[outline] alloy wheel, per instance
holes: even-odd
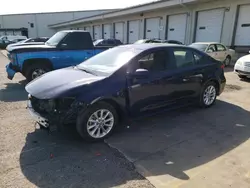
[[[47,72],[43,69],[37,69],[33,71],[32,74],[32,80],[46,73]]]
[[[208,106],[212,104],[213,104],[214,101],[216,97],[216,90],[214,86],[213,85],[209,85],[205,90],[204,92],[203,99],[205,105]]]
[[[115,122],[114,119],[114,115],[109,110],[105,109],[101,109],[96,111],[92,114],[91,114],[87,122],[87,131],[90,136],[94,138],[101,138],[105,136],[111,131],[113,127]]]

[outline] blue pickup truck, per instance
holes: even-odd
[[[67,30],[58,32],[49,39],[45,44],[41,45],[34,45],[16,46],[11,50],[9,55],[10,63],[6,66],[6,70],[8,78],[12,80],[16,72],[20,72],[25,76],[28,81],[30,81],[36,78],[49,71],[53,70],[77,65],[89,58],[109,48],[107,47],[94,47],[90,33],[85,31],[77,30]]]

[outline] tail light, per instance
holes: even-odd
[[[223,63],[220,67],[222,68],[220,69],[224,69],[225,67],[225,65]]]

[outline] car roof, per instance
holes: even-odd
[[[221,44],[217,42],[196,42],[191,44],[208,44],[206,45],[213,44]]]
[[[189,48],[189,47],[182,45],[175,44],[161,43],[145,43],[141,44],[131,44],[119,46],[121,47],[134,48],[140,50],[145,50],[161,47],[182,47]]]

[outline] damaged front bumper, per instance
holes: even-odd
[[[27,108],[28,109],[30,114],[33,118],[39,125],[44,127],[45,128],[49,128],[49,120],[43,117],[39,114],[36,112],[35,111],[32,107],[31,101],[29,100],[28,99]]]
[[[51,131],[62,130],[64,125],[67,124],[75,122],[79,110],[83,107],[82,103],[77,103],[75,102],[68,106],[67,110],[57,109],[56,108],[51,111],[45,115],[41,114],[40,113],[36,111],[34,106],[32,106],[31,96],[29,94],[29,99],[27,104],[27,108],[29,111],[29,112],[35,121],[41,126]]]

